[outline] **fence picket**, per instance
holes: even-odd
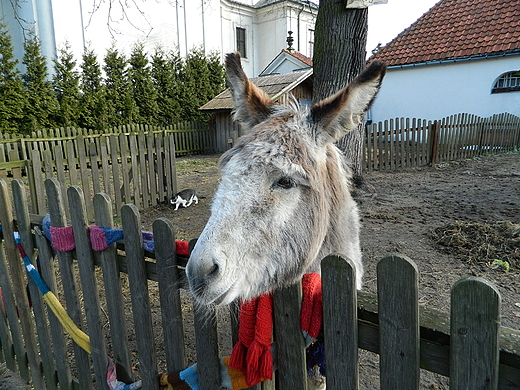
[[[123,202],[128,204],[132,202],[132,198],[130,186],[130,178],[129,171],[130,169],[128,163],[128,140],[124,133],[119,135],[119,142],[121,161],[121,165],[122,177],[123,181],[122,194]]]
[[[73,268],[73,257],[71,251],[63,252],[58,251],[57,254],[66,305],[68,314],[74,322],[80,329],[85,330],[79,299],[78,288]],[[45,180],[45,185],[48,201],[48,208],[51,220],[51,226],[56,227],[67,227],[64,205],[61,195],[60,184],[55,178]],[[86,351],[81,348],[78,344],[73,343],[74,352],[79,382],[84,388],[89,390],[93,388],[91,377],[89,357]]]
[[[154,134],[151,130],[147,134],[146,138],[148,153],[148,170],[148,177],[150,188],[151,206],[156,206],[158,202],[157,195],[157,172],[156,174],[157,166],[157,157],[158,151],[155,149]]]
[[[0,219],[9,269],[1,270],[9,276],[10,282],[5,286],[11,285],[10,289],[16,301],[16,307],[12,307],[9,311],[11,311],[10,326],[21,323],[20,330],[19,344],[17,349],[18,362],[18,366],[25,375],[24,378],[28,380],[29,376],[26,364],[28,363],[34,385],[38,388],[45,389],[43,377],[40,371],[40,360],[33,323],[31,320],[32,315],[29,307],[29,303],[24,280],[24,268],[14,240],[13,233],[15,229],[11,203],[6,182],[0,178]],[[21,356],[18,352],[25,350]],[[25,348],[23,348],[23,340],[25,340]],[[24,360],[26,355],[27,362]]]
[[[118,161],[118,140],[117,136],[113,135],[109,135],[110,156],[112,163],[112,176],[114,192],[115,202],[115,206],[117,214],[119,215],[121,208],[123,204],[122,197],[120,174],[120,165]]]
[[[358,336],[357,303],[355,268],[350,260],[336,255],[326,256],[322,263],[322,284],[330,288],[323,289],[323,314],[325,349],[325,354],[328,380],[326,388],[334,390],[357,390],[359,385],[358,360]]]
[[[103,271],[103,277],[108,314],[110,326],[110,333],[113,345],[118,346],[112,350],[119,380],[128,383],[132,382],[131,360],[127,344],[127,330],[124,310],[123,299],[120,277],[120,273],[118,267],[116,245],[112,244],[106,249],[99,253],[99,262]],[[95,195],[93,200],[94,204],[95,221],[98,226],[112,229],[114,227],[112,206],[109,196],[103,193],[99,193]]]
[[[130,148],[131,174],[131,180],[133,191],[133,204],[137,206],[138,209],[142,209],[142,195],[140,191],[140,180],[138,160],[137,145],[136,134],[129,134]]]
[[[87,222],[87,210],[81,188],[73,186],[68,188],[67,193],[70,206],[71,216],[71,220],[76,248],[76,253],[85,307],[90,309],[85,311],[92,350],[92,357],[97,387],[100,390],[110,390],[106,380],[107,354],[101,320],[99,296],[94,267],[94,261]]]
[[[383,258],[377,265],[377,283],[380,333],[380,353],[381,389],[402,389],[417,390],[419,386],[420,361],[419,348],[419,320],[418,297],[418,271],[416,265],[409,258],[394,255]]]
[[[10,363],[11,369],[18,372],[25,380],[29,380],[28,359],[25,353],[21,326],[18,320],[18,313],[16,307],[14,287],[13,285],[16,281],[11,281],[8,263],[8,258],[18,255],[12,249],[4,248],[4,245],[0,245],[0,286],[2,289],[3,301],[2,310],[5,308],[7,316],[2,318],[2,327],[7,328],[7,322],[9,326],[11,337],[2,346],[6,352],[4,354]],[[4,228],[5,224],[12,224],[12,219],[9,223],[9,213],[6,201],[8,201],[7,194],[7,185],[3,179],[0,179],[0,222]],[[12,234],[13,228],[4,231],[4,234]],[[16,356],[16,365],[14,359],[10,359],[12,355]],[[26,303],[26,298],[23,299]]]
[[[186,367],[186,361],[184,343],[184,336],[180,295],[179,290],[180,286],[179,271],[178,273],[176,254],[174,230],[172,223],[167,218],[160,218],[153,222],[153,228],[158,278],[162,318],[162,322],[165,344],[168,372],[180,371]]]
[[[300,327],[301,287],[300,283],[295,285],[275,291],[273,295],[274,309],[274,325],[275,329],[283,329],[283,336],[275,333],[275,340],[277,348],[278,371],[284,375],[277,375],[279,390],[307,389],[306,376],[306,369],[304,345],[304,341]]]
[[[150,207],[151,203],[149,198],[150,194],[148,179],[148,175],[147,162],[152,163],[151,158],[150,160],[151,151],[147,150],[144,131],[142,131],[138,134],[138,138],[137,140],[138,144],[137,149],[139,152],[137,155],[139,159],[140,178],[141,182],[140,190],[142,198],[142,208],[144,209]]]
[[[220,362],[218,356],[218,341],[216,323],[216,309],[208,306],[208,310],[203,313],[199,311],[195,310],[194,315],[194,325],[195,331],[197,359],[200,371],[199,376],[199,386],[201,390],[209,390],[218,389],[221,383],[220,372]]]
[[[31,154],[32,156],[32,169],[34,180],[34,191],[31,193],[33,209],[36,214],[43,214],[45,211],[45,193],[43,183],[44,181],[42,173],[42,168],[40,154],[37,150],[33,150]]]
[[[140,217],[136,205],[128,204],[123,206],[121,212],[127,263],[128,263],[128,273],[132,303],[132,307],[134,318],[135,330],[141,373],[142,385],[144,389],[155,390],[159,390],[159,384],[157,380],[158,374],[156,358],[154,352],[155,350],[153,329],[148,290],[148,282],[146,277],[146,273]]]
[[[49,324],[52,341],[52,350],[54,354],[54,359],[56,367],[56,373],[60,389],[65,390],[73,390],[71,370],[67,359],[59,358],[67,355],[66,348],[66,344],[61,324],[58,319],[50,309],[48,315]],[[35,239],[39,257],[42,277],[51,291],[56,294],[57,290],[56,275],[52,252],[49,242],[40,228],[35,227]]]
[[[491,283],[479,278],[469,277],[455,283],[451,292],[451,347],[450,370],[450,386],[455,389],[497,389],[498,383],[499,351],[500,311],[500,295],[497,289]]]
[[[45,310],[42,297],[37,287],[32,278],[28,278],[28,284],[35,320],[36,328],[40,349],[41,363],[47,389],[57,389],[55,381],[55,373],[56,369],[52,355],[52,349],[49,330],[45,317]],[[17,227],[20,235],[22,246],[32,262],[33,266],[38,266],[35,262],[34,242],[31,230],[31,224],[28,211],[27,200],[24,183],[20,179],[16,179],[11,182],[12,188],[14,207],[16,215]]]

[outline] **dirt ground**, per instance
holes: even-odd
[[[436,228],[444,232],[448,225],[460,220],[460,224],[476,223],[481,224],[499,221],[510,221],[516,228],[520,222],[520,153],[510,153],[483,157],[431,167],[424,167],[393,172],[372,172],[364,175],[365,185],[362,190],[356,190],[355,197],[360,207],[362,222],[361,242],[365,268],[364,289],[376,293],[376,262],[387,254],[396,253],[408,256],[416,263],[420,272],[420,304],[449,312],[450,287],[460,278],[471,275],[483,277],[497,285],[502,297],[502,325],[520,330],[520,233],[516,231],[511,255],[514,261],[510,261],[510,269],[506,272],[504,267],[495,265],[487,259],[480,262],[470,261],[454,247],[444,247],[436,243],[432,233]],[[219,156],[193,156],[179,159],[177,165],[178,189],[194,188],[200,197],[199,203],[188,208],[181,208],[177,211],[164,204],[148,210],[142,214],[143,228],[149,229],[153,220],[159,217],[167,217],[174,223],[178,239],[188,240],[200,234],[210,214],[211,200],[219,181],[217,162]],[[377,373],[377,356],[369,353],[362,353],[361,388],[371,389],[378,388]],[[422,373],[422,389],[447,389],[448,379],[427,373]]]
[[[470,275],[483,277],[496,284],[502,296],[502,325],[520,330],[520,233],[518,229],[520,222],[520,152],[483,157],[431,167],[425,167],[395,172],[372,172],[365,175],[365,186],[354,194],[359,205],[362,219],[361,241],[365,268],[364,289],[376,293],[376,265],[378,260],[389,253],[400,253],[415,261],[420,272],[420,303],[448,312],[450,288],[458,279]],[[141,213],[143,230],[151,230],[152,223],[156,218],[165,217],[171,220],[176,230],[176,238],[182,240],[198,237],[209,217],[211,200],[219,181],[217,164],[219,156],[193,156],[177,159],[178,189],[193,188],[199,193],[199,204],[175,211],[169,205],[160,205]],[[502,265],[493,265],[494,243],[489,242],[487,236],[480,238],[478,245],[488,249],[490,257],[481,262],[469,261],[469,257],[459,253],[460,248],[439,246],[431,233],[436,230],[446,236],[453,230],[450,226],[456,221],[460,226],[509,221],[517,230],[510,231],[508,254],[502,247],[501,256],[508,256],[509,271]],[[363,351],[360,355],[360,389],[371,390],[379,388],[377,355]],[[188,364],[195,361],[190,300],[184,293],[183,308],[188,316],[185,325]],[[421,389],[448,389],[448,379],[425,371],[421,375]],[[157,345],[162,343],[161,327],[156,284],[150,281],[150,293],[153,306]],[[20,378],[6,370],[0,370],[0,389],[26,389]],[[230,338],[226,315],[219,316],[219,339],[229,346],[219,352],[224,355],[229,354]],[[164,350],[157,355],[161,373],[164,372]],[[461,242],[461,237],[457,237],[458,246],[476,246],[471,242]],[[132,319],[129,301],[127,311],[130,325]],[[128,340],[132,344],[136,339],[131,333]],[[127,287],[127,280],[123,278],[123,288]]]

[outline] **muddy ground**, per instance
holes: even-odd
[[[448,312],[450,288],[460,278],[471,275],[483,277],[497,285],[503,299],[502,314],[502,325],[520,330],[520,245],[513,249],[514,255],[508,272],[501,266],[494,265],[490,259],[477,262],[457,253],[457,248],[439,246],[431,234],[436,229],[447,230],[450,223],[493,223],[497,221],[509,221],[515,224],[520,224],[520,153],[511,153],[474,158],[469,160],[394,172],[373,172],[365,174],[365,186],[354,194],[361,211],[362,224],[361,241],[365,268],[364,289],[376,293],[376,262],[387,254],[396,253],[408,256],[416,263],[420,272],[420,303]],[[160,205],[141,214],[144,228],[148,228],[156,217],[167,217],[174,223],[178,239],[188,240],[199,235],[209,217],[211,200],[220,179],[217,166],[218,156],[194,156],[178,159],[177,171],[179,189],[195,188],[201,198],[198,204],[175,211],[167,205]],[[377,373],[377,356],[365,352],[361,357],[363,366],[361,388],[371,389],[378,388]],[[447,389],[447,379],[424,373],[422,377],[422,389]]]

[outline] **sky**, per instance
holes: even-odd
[[[369,7],[368,26],[367,51],[369,55],[379,42],[383,45],[389,42],[401,32],[412,24],[440,0],[388,0],[388,4],[378,4]]]
[[[402,31],[413,23],[440,0],[388,0],[388,4],[379,4],[369,6],[367,50],[368,56],[379,42],[384,45],[393,39]],[[63,42],[67,40],[71,45],[76,58],[81,58],[83,43],[78,27],[83,23],[91,31],[106,28],[106,19],[98,17],[100,26],[91,26],[88,16],[96,6],[101,7],[94,13],[98,15],[104,13],[103,9],[109,2],[105,0],[83,0],[79,1],[61,0],[54,0],[53,7],[58,48],[62,47]],[[170,28],[172,21],[167,18],[170,16],[160,11],[162,2],[174,5],[174,0],[136,0],[122,3],[138,5],[144,9],[140,10],[154,17],[145,20],[141,30],[145,31],[153,26],[158,35],[165,32],[161,30]],[[104,54],[106,49],[110,46],[110,42],[90,42],[95,46],[103,46],[102,50],[98,47],[94,47],[96,52]],[[79,8],[82,3],[84,19],[82,22],[79,17],[80,13]],[[129,35],[128,39],[136,40]],[[114,2],[119,5],[122,2]]]

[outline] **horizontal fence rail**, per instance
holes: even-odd
[[[397,118],[371,124],[366,126],[363,167],[364,171],[381,170],[394,170],[404,168],[422,166],[474,157],[478,155],[511,151],[520,148],[520,117],[507,113],[503,113],[484,118],[469,114],[461,114],[450,116],[438,121],[429,121],[421,119]]]
[[[21,180],[13,180],[11,194],[6,182],[0,178],[0,219],[3,235],[0,251],[0,284],[5,303],[0,305],[0,359],[39,389],[107,389],[106,376],[108,357],[115,362],[119,379],[128,383],[141,378],[144,389],[158,389],[159,360],[164,361],[163,370],[174,372],[185,369],[188,364],[185,333],[190,326],[195,333],[200,389],[213,389],[219,386],[219,351],[230,350],[231,345],[223,346],[217,335],[216,311],[195,311],[194,322],[186,322],[185,317],[192,314],[181,306],[181,281],[187,258],[175,254],[175,237],[172,225],[166,218],[153,223],[154,251],[144,250],[139,211],[135,205],[122,205],[123,240],[95,253],[87,234],[86,203],[85,193],[77,186],[70,186],[64,195],[59,181],[53,178],[45,181],[51,225],[56,228],[67,226],[65,202],[67,198],[75,247],[55,252],[43,231],[42,221],[30,214],[24,184]],[[500,296],[495,287],[480,278],[463,279],[452,287],[451,315],[418,305],[418,269],[410,259],[396,255],[384,257],[377,266],[378,296],[355,289],[355,271],[350,261],[339,255],[330,255],[322,263],[322,270],[325,358],[327,362],[327,385],[329,389],[358,389],[358,347],[380,354],[381,385],[385,388],[417,389],[420,367],[447,376],[453,389],[520,389],[520,331],[500,326]],[[269,383],[268,388],[284,390],[306,389],[306,379],[304,339],[300,327],[301,285],[295,285],[276,292],[274,298],[274,336],[276,347],[277,380]],[[49,287],[63,304],[75,325],[89,334],[92,356],[65,335],[60,323],[44,302],[32,279],[27,280],[13,238],[15,227],[20,233],[23,247]],[[94,196],[94,218],[97,225],[112,229],[112,202],[106,194],[100,193]],[[226,332],[236,335],[236,312],[231,308]],[[159,316],[152,307],[151,291],[159,291],[160,303]],[[26,284],[30,291],[32,309],[28,302]]]

